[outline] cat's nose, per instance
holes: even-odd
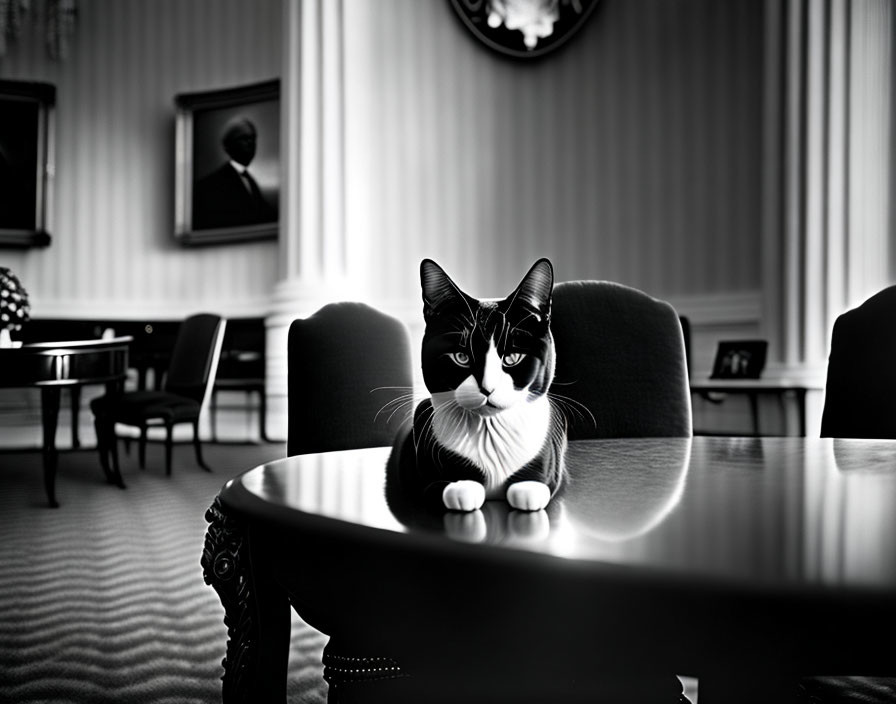
[[[489,397],[494,391],[494,389],[489,389],[484,386],[485,385],[480,385],[479,388],[480,393],[486,397]]]

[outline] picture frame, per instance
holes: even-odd
[[[0,80],[0,191],[3,195],[0,205],[0,246],[20,248],[48,246],[52,240],[47,227],[50,215],[54,169],[54,128],[56,93],[55,86],[49,83]]]
[[[175,238],[182,246],[192,246],[277,239],[279,232],[280,165],[279,161],[280,81],[274,80],[225,89],[179,94],[175,96],[176,115]],[[241,177],[242,168],[247,168],[249,175]]]
[[[766,340],[719,341],[710,379],[759,379],[766,363],[768,344]]]

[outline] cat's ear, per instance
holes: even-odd
[[[516,301],[522,299],[546,317],[550,317],[550,310],[554,276],[551,262],[546,257],[535,262],[518,286],[511,298]]]
[[[447,301],[462,297],[460,290],[440,266],[430,259],[425,259],[421,262],[420,269],[421,282],[424,305],[424,316],[429,315]]]

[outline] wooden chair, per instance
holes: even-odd
[[[170,476],[173,439],[173,427],[178,424],[191,423],[193,427],[193,443],[198,464],[210,472],[202,457],[198,428],[199,417],[208,400],[216,373],[226,322],[221,316],[203,313],[185,318],[179,329],[162,389],[128,391],[112,396],[107,394],[91,401],[91,408],[94,414],[101,463],[108,469],[110,459],[118,470],[117,438],[115,431],[115,423],[137,427],[140,431],[139,446],[139,461],[141,469],[145,467],[145,452],[148,428],[161,426],[166,428],[165,452],[166,474]]]

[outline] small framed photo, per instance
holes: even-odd
[[[0,80],[0,246],[11,247],[48,246],[51,240],[48,230],[48,210],[52,202],[51,193],[53,169],[55,86],[45,83]]]
[[[716,379],[758,379],[763,371],[766,361],[768,342],[764,340],[742,340],[738,341],[719,341],[711,378]]]
[[[183,245],[203,245],[277,238],[279,229],[280,166],[279,159],[279,80],[226,89],[176,95],[176,114],[175,238]]]

